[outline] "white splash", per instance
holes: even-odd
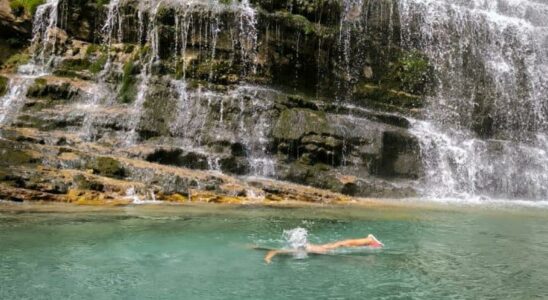
[[[299,250],[294,253],[294,257],[298,259],[303,259],[307,257],[306,247],[308,243],[308,231],[302,227],[298,227],[293,229],[283,231],[283,238],[286,245],[285,247],[289,249]]]
[[[145,204],[158,204],[162,203],[162,201],[156,200],[156,198],[155,194],[153,190],[150,190],[145,193],[144,199],[141,199],[136,191],[134,187],[131,187],[126,190],[126,194],[125,198],[131,200],[133,204],[138,204],[136,205]]]

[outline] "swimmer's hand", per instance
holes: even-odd
[[[270,264],[274,256],[278,255],[279,254],[292,254],[297,252],[297,250],[293,249],[286,250],[284,249],[279,249],[277,250],[272,250],[268,252],[264,258],[265,263]]]

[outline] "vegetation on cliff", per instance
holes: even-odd
[[[39,6],[45,2],[45,0],[10,0],[10,7],[14,15],[20,17],[24,15],[33,16],[35,13],[38,7]]]

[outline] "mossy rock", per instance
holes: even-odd
[[[356,99],[364,105],[368,106],[372,106],[379,109],[387,111],[403,111],[411,109],[423,108],[425,104],[424,97],[397,90],[390,89],[385,86],[381,86],[368,84],[357,85],[354,92]]]
[[[80,175],[76,175],[73,179],[74,184],[75,183],[78,188],[78,189],[85,190],[103,191],[104,187],[105,186],[101,183],[87,178],[83,175],[79,174]]]
[[[89,64],[89,71],[93,74],[97,74],[103,70],[105,65],[106,64],[108,59],[108,55],[107,54],[103,54],[99,56],[93,63]]]
[[[120,102],[125,103],[131,103],[135,98],[137,94],[137,88],[136,84],[135,75],[137,69],[132,58],[131,58],[123,65],[123,71],[120,88],[118,92],[118,98]]]
[[[0,166],[11,166],[16,167],[27,164],[34,164],[39,161],[30,153],[26,150],[22,149],[8,142],[0,142]]]
[[[193,152],[184,153],[181,149],[159,149],[154,152],[148,155],[145,159],[148,161],[162,164],[169,165],[179,166],[192,169],[200,169],[204,170],[208,168],[207,156],[199,153]]]
[[[320,134],[329,132],[329,127],[325,113],[321,111],[316,111],[308,109],[286,109],[281,112],[278,120],[273,130],[273,134],[275,138],[283,140],[296,140],[305,135],[311,133],[316,133]]]
[[[231,156],[232,157],[225,158],[220,160],[220,165],[223,172],[240,175],[244,175],[249,173],[250,171],[250,166],[248,161],[244,158]]]
[[[64,59],[59,66],[59,68],[70,70],[79,71],[85,70],[89,68],[91,64],[89,60],[87,59]]]
[[[301,15],[312,22],[320,22],[329,25],[335,25],[339,24],[342,7],[342,1],[338,0],[282,0],[278,1],[266,0],[251,0],[252,3],[261,10],[262,9],[270,12],[275,11],[287,11],[291,10],[292,13]]]
[[[241,70],[239,69],[237,64],[232,64],[227,60],[206,60],[201,62],[195,62],[189,67],[188,74],[190,77],[203,80],[207,80],[209,82],[221,84],[230,84],[237,83],[240,79]]]
[[[9,88],[9,79],[3,76],[0,76],[0,97],[5,95],[7,92]]]
[[[319,110],[318,104],[308,99],[306,99],[302,96],[296,95],[288,95],[287,97],[287,101],[283,103],[286,106],[290,108],[304,108],[314,110]]]
[[[60,100],[71,100],[78,94],[78,90],[71,85],[70,83],[66,82],[59,84],[49,84],[46,79],[42,78],[37,78],[34,82],[29,88],[27,92],[27,97],[32,98],[44,98],[51,101]]]
[[[30,59],[30,55],[28,53],[24,52],[20,52],[12,55],[4,62],[3,66],[7,68],[11,68],[14,69],[21,65],[28,63]]]
[[[399,55],[396,61],[392,63],[387,73],[381,81],[391,88],[400,90],[409,93],[419,95],[427,94],[432,87],[434,79],[434,71],[433,66],[431,66],[426,56],[419,52],[411,51],[409,52],[404,52]]]
[[[120,162],[110,157],[98,157],[87,163],[86,168],[91,169],[96,173],[103,176],[107,177],[118,178],[124,178],[126,175],[126,171]]]
[[[54,75],[61,77],[74,78],[79,78],[84,80],[88,80],[92,77],[89,71],[92,64],[89,59],[64,59],[54,71]]]

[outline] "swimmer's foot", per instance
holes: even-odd
[[[380,248],[384,246],[384,244],[377,239],[374,235],[371,234],[370,233],[368,237],[373,241],[367,246],[374,248]]]

